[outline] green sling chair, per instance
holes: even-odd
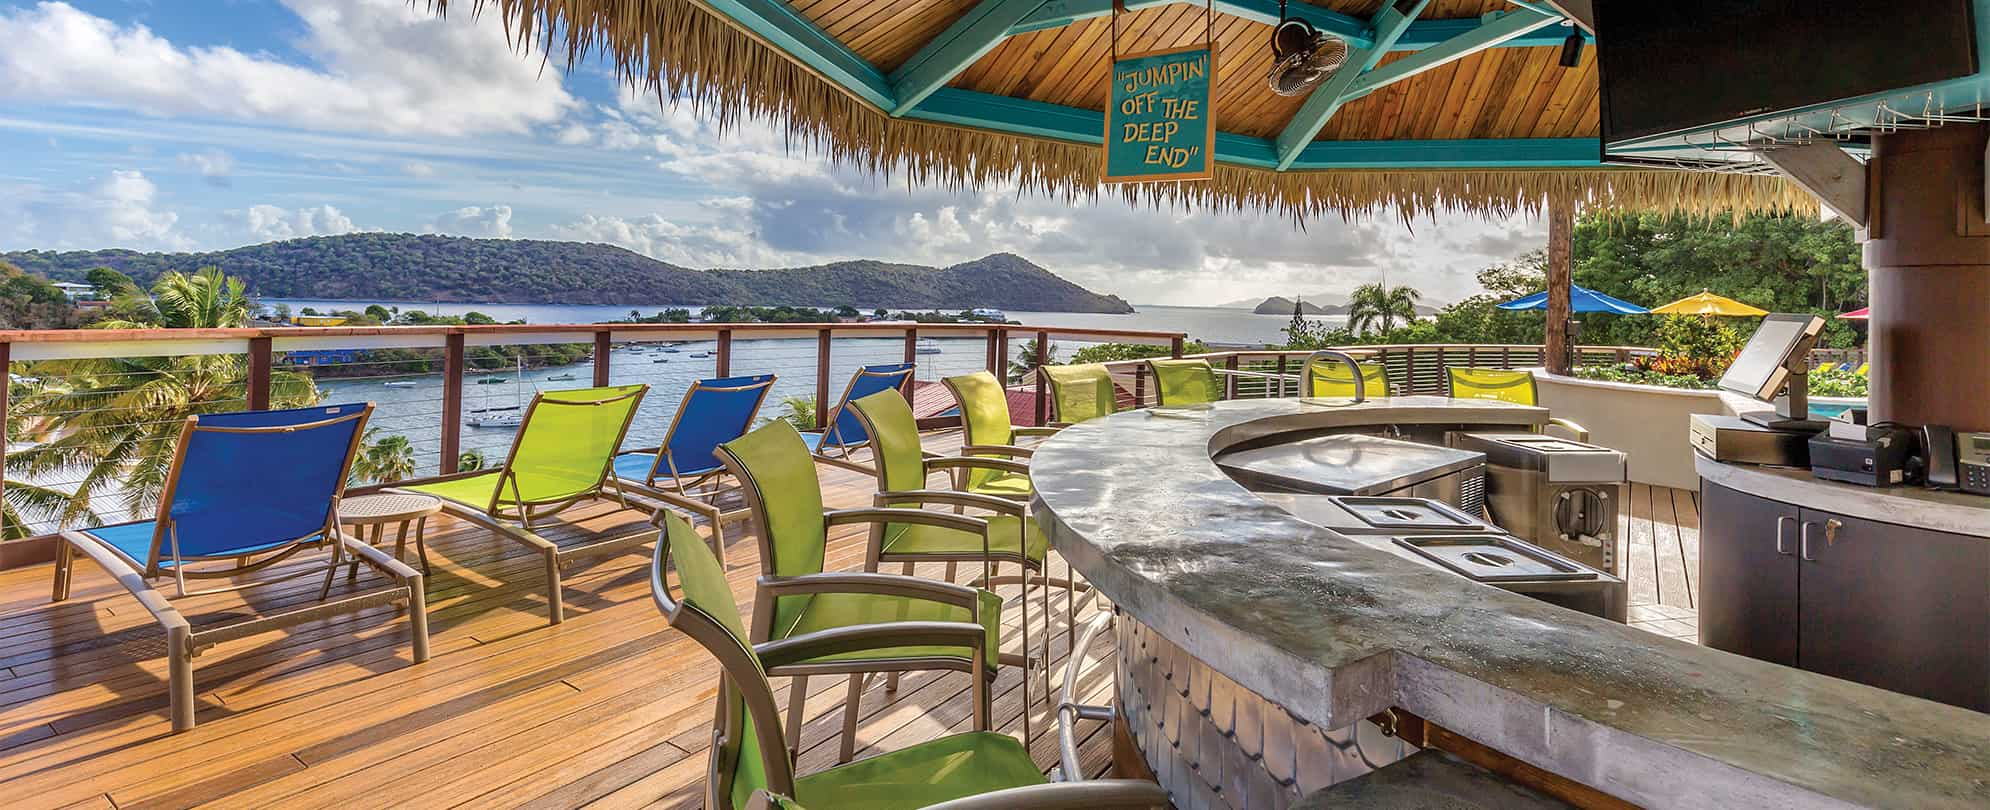
[[[1215,402],[1223,399],[1224,387],[1214,369],[1206,359],[1156,359],[1146,362],[1154,379],[1157,406],[1174,407]]]
[[[1488,399],[1529,406],[1538,406],[1538,391],[1535,378],[1531,371],[1523,370],[1493,369],[1454,366],[1447,369],[1449,396],[1455,399]],[[1589,432],[1575,422],[1560,418],[1550,418],[1549,423],[1572,432],[1578,441],[1589,441]]]
[[[1117,412],[1117,389],[1106,366],[1102,364],[1079,364],[1075,365],[1046,365],[1041,368],[1047,381],[1054,413],[1053,427],[1064,427]]]
[[[780,720],[770,677],[787,670],[842,656],[865,655],[878,646],[906,644],[972,651],[972,665],[981,666],[984,636],[992,641],[992,630],[978,621],[923,617],[823,629],[752,645],[723,568],[684,518],[669,511],[660,514],[665,539],[659,542],[650,572],[652,598],[668,623],[714,655],[722,668],[705,791],[704,807],[722,810],[777,807],[852,808],[887,810],[951,807],[943,803],[974,796],[1001,800],[967,807],[1116,809],[1166,807],[1166,794],[1156,784],[1131,780],[1101,780],[1079,784],[1049,784],[1022,743],[1007,735],[989,731],[985,685],[976,679],[976,729],[804,776],[795,775],[795,759],[780,731]],[[878,574],[817,574],[806,576],[826,585],[817,597],[856,586],[906,599],[942,598],[958,605],[975,605],[987,596],[964,586]],[[673,598],[664,572],[674,563],[681,595]]]
[[[879,486],[874,505],[885,507],[951,506],[957,509],[979,509],[994,513],[982,517],[989,529],[985,535],[938,526],[896,523],[874,524],[866,556],[866,571],[877,571],[879,564],[902,563],[908,575],[917,562],[946,562],[949,581],[958,562],[982,563],[982,576],[975,583],[985,587],[1014,583],[1022,586],[1022,641],[1025,652],[1030,649],[1029,589],[1033,582],[1041,593],[1042,629],[1040,651],[1046,699],[1050,693],[1050,587],[1064,584],[1069,607],[1078,587],[1068,578],[1054,581],[1046,576],[1048,544],[1038,524],[1027,517],[1025,505],[1009,499],[967,492],[929,489],[926,484],[932,474],[980,469],[1009,464],[1003,460],[971,457],[942,457],[925,453],[911,407],[897,391],[886,391],[859,399],[850,406],[873,439]],[[996,565],[1004,563],[1017,564],[1020,573],[1013,578],[993,576]],[[1028,677],[1023,684],[1024,705],[1030,705]],[[1025,713],[1025,734],[1029,733],[1029,714]]]
[[[799,433],[785,421],[777,420],[718,447],[719,459],[740,483],[757,526],[762,576],[758,579],[750,636],[755,644],[779,642],[796,637],[884,622],[975,622],[986,628],[985,645],[926,642],[913,637],[891,646],[874,644],[862,651],[796,658],[768,669],[770,675],[792,677],[787,736],[788,747],[798,746],[809,675],[851,675],[844,721],[841,762],[852,757],[864,674],[928,670],[981,671],[975,682],[978,714],[986,716],[987,687],[997,673],[1001,600],[993,594],[926,579],[876,574],[824,574],[828,528],[843,525],[913,524],[947,528],[985,539],[990,527],[986,519],[903,507],[825,511],[813,456]]]
[[[389,490],[420,493],[442,498],[445,513],[526,545],[544,557],[549,619],[556,624],[564,620],[560,570],[570,558],[604,553],[648,542],[653,533],[645,531],[564,548],[532,532],[532,523],[583,501],[613,497],[626,508],[632,499],[629,494],[604,490],[616,452],[648,388],[647,384],[540,392],[526,408],[522,423],[502,466],[466,475],[397,484]],[[638,504],[652,514],[662,506],[637,497]]]
[[[954,396],[960,408],[964,431],[962,456],[1028,459],[1034,451],[1015,445],[1018,439],[1026,437],[1043,437],[1055,434],[1058,429],[1049,427],[1019,427],[1011,423],[1006,388],[987,370],[972,374],[945,378],[943,382]],[[1017,462],[1006,468],[983,468],[967,470],[956,488],[968,492],[1025,501],[1031,496],[1032,490],[1025,463]]]
[[[1312,378],[1307,381],[1306,397],[1321,398],[1352,398],[1355,394],[1352,376],[1343,364],[1321,363],[1312,366]],[[1367,397],[1386,397],[1391,395],[1386,368],[1379,363],[1359,363],[1363,385],[1363,394]]]

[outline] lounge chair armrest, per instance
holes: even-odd
[[[1033,456],[1034,449],[1010,445],[963,445],[960,449],[960,455],[964,456],[979,455],[992,455],[1026,459]]]
[[[341,532],[339,536],[345,550],[388,572],[397,579],[406,580],[422,575],[410,566],[375,547]]]
[[[660,526],[664,515],[674,509],[697,514],[710,518],[716,518],[721,515],[721,510],[713,505],[640,483],[611,478],[610,486],[633,506],[651,513],[652,521]]]
[[[1012,435],[1019,437],[1046,437],[1053,436],[1062,429],[1055,426],[1042,426],[1040,427],[1012,427]]]
[[[162,593],[153,588],[135,568],[101,541],[77,531],[63,531],[61,535],[62,540],[92,559],[131,593],[162,627],[170,631],[176,628],[184,630],[190,629],[189,623]]]
[[[930,805],[925,810],[1151,810],[1170,807],[1167,791],[1156,783],[1133,779],[1103,779],[1088,781],[1053,783],[1012,788]]]
[[[988,528],[987,521],[977,517],[936,512],[913,508],[856,508],[824,512],[825,527],[858,523],[880,524],[897,523],[907,523],[953,529],[976,534],[985,534]]]
[[[939,470],[959,468],[986,469],[1028,475],[1029,469],[1027,464],[1008,459],[977,457],[944,457],[936,459],[928,459],[927,464],[928,470]]]
[[[967,586],[918,577],[883,573],[838,572],[800,575],[785,577],[763,576],[758,579],[758,586],[769,596],[780,596],[822,593],[861,593],[921,599],[968,608],[978,608],[978,589]]]
[[[986,630],[981,624],[967,622],[903,621],[837,627],[754,645],[752,649],[772,675],[780,667],[831,655],[908,646],[966,646],[979,649],[985,644]]]
[[[949,490],[922,490],[885,491],[875,494],[874,505],[881,507],[903,506],[908,503],[925,504],[939,504],[987,509],[1007,515],[1022,516],[1024,512],[1024,505],[1012,500],[987,495]]]
[[[1047,427],[1055,428],[1061,431],[1062,429],[1070,427],[1076,423],[1060,421],[1051,421],[1047,423]]]
[[[1590,437],[1589,432],[1579,424],[1565,418],[1551,417],[1548,424],[1571,432],[1575,441],[1588,442]]]

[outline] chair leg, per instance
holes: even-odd
[[[1050,590],[1052,583],[1049,575],[1050,564],[1047,555],[1039,571],[1037,586],[1040,596],[1040,611],[1042,618],[1041,646],[1043,663],[1044,695],[1046,707],[1055,709],[1055,694],[1052,690],[1052,666],[1051,639],[1052,635]]]
[[[896,672],[886,673],[885,688],[886,693],[896,693],[900,683],[900,673]],[[914,576],[914,562],[903,562],[902,569],[903,576]]]
[[[950,561],[945,564],[945,581],[951,583],[955,581],[957,577],[957,562]]]
[[[785,730],[790,756],[798,756],[799,741],[801,729],[804,719],[802,715],[807,693],[808,676],[793,676],[790,682],[790,695],[787,722]]]
[[[177,733],[192,729],[195,724],[195,704],[192,667],[192,643],[190,630],[184,626],[168,628],[166,650],[168,658],[169,682],[169,703],[173,731]]]
[[[838,764],[850,762],[854,756],[856,735],[860,711],[860,704],[865,678],[860,674],[850,674],[839,753]]]
[[[71,580],[73,557],[73,549],[66,539],[58,538],[52,586],[52,602],[63,602],[69,597]]]
[[[557,549],[544,549],[545,574],[550,624],[561,624],[564,620],[564,612],[561,576]]]
[[[1022,629],[1021,646],[1021,653],[1024,665],[1021,682],[1022,700],[1022,715],[1025,733],[1024,740],[1026,748],[1033,738],[1032,725],[1032,707],[1029,684],[1032,675],[1031,670],[1030,620],[1029,611],[1027,564],[1019,565],[1021,576],[1021,625]]]
[[[415,540],[422,571],[425,577],[432,573],[425,545],[425,529],[426,517],[417,519],[415,531]]]
[[[430,655],[428,624],[425,600],[426,576],[419,574],[407,579],[405,585],[409,590],[409,614],[413,663],[421,663],[427,661]]]

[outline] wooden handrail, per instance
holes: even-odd
[[[1160,341],[1185,339],[1185,332],[1147,330],[994,325],[983,323],[920,323],[909,321],[875,321],[844,323],[732,323],[632,324],[627,323],[297,327],[262,327],[219,329],[110,329],[0,330],[0,343],[24,343],[103,342],[145,340],[246,340],[256,338],[313,338],[362,336],[556,334],[576,334],[576,342],[585,342],[594,333],[605,329],[617,334],[656,335],[665,340],[672,334],[691,333],[706,334],[724,330],[759,333],[795,332],[806,336],[825,329],[841,334],[869,334],[892,337],[911,327],[927,333],[983,334],[994,328],[1046,331],[1056,336],[1121,337]]]

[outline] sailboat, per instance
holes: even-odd
[[[523,371],[523,357],[518,357],[517,376],[514,382],[514,403],[510,406],[488,406],[489,396],[486,392],[484,399],[485,407],[469,411],[464,422],[474,428],[493,427],[517,427],[523,424],[524,412],[522,401]]]
[[[936,342],[929,338],[922,338],[917,341],[915,350],[916,354],[925,355],[938,354],[942,353],[942,349]]]

